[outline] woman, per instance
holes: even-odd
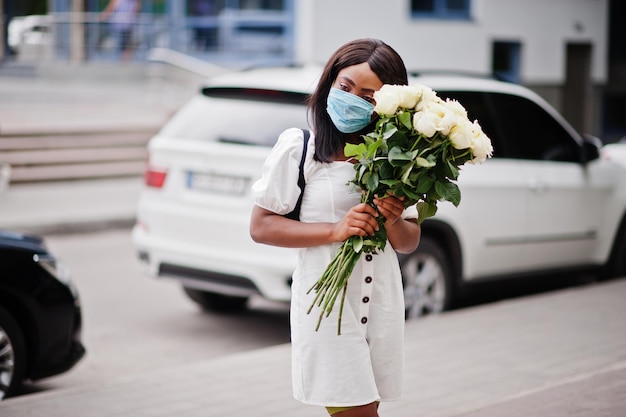
[[[407,74],[403,61],[393,49],[381,41],[372,39],[359,39],[340,47],[326,64],[316,90],[309,100],[312,129],[304,166],[305,185],[299,222],[283,217],[294,209],[300,193],[297,183],[304,133],[297,128],[284,131],[264,165],[262,177],[253,187],[255,202],[251,218],[251,236],[256,242],[285,247],[301,248],[292,286],[291,321],[292,351],[292,381],[295,398],[307,404],[325,406],[334,417],[377,416],[378,402],[396,399],[400,396],[403,361],[404,304],[400,271],[395,251],[405,253],[413,252],[419,243],[420,233],[415,206],[405,210],[401,200],[392,196],[375,199],[376,209],[360,202],[360,190],[346,184],[355,177],[353,162],[343,152],[345,143],[360,143],[362,134],[372,130],[375,120],[373,94],[385,84],[407,84]],[[342,335],[337,335],[337,307],[315,332],[318,314],[306,314],[315,294],[307,292],[321,275],[343,241],[353,235],[370,236],[378,229],[376,217],[384,216],[390,247],[376,255],[362,256],[349,279],[342,321]]]
[[[136,19],[141,9],[141,0],[110,0],[105,9],[103,10],[101,19],[108,20],[118,39],[119,45],[119,50],[121,54],[121,59],[126,61],[132,58],[133,46],[133,30],[137,24]]]

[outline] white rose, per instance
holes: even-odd
[[[445,135],[449,135],[451,130],[457,123],[458,117],[455,113],[451,111],[445,106],[445,102],[432,101],[423,105],[418,105],[418,107],[422,109],[415,114],[422,114],[416,118],[414,115],[414,128],[419,132],[429,137],[434,135],[433,129]]]
[[[435,91],[428,87],[424,85],[416,84],[415,87],[421,90],[420,94],[421,98],[416,107],[417,110],[421,110],[425,106],[427,106],[432,103],[441,103],[442,101],[437,95]]]
[[[473,125],[467,120],[462,120],[454,126],[451,130],[449,136],[450,141],[452,145],[455,149],[466,149],[472,147],[473,142],[474,138]]]
[[[413,119],[413,126],[416,131],[421,134],[429,138],[433,137],[437,131],[436,124],[437,126],[437,118],[436,114],[430,112],[424,111],[419,111],[414,114]]]
[[[385,84],[379,90],[374,93],[374,99],[376,103],[374,111],[380,115],[391,115],[395,114],[397,110],[400,105],[400,95],[398,92],[398,86]]]
[[[422,95],[422,88],[419,86],[411,85],[409,86],[402,86],[398,90],[400,101],[399,107],[406,109],[411,109],[415,108]]]
[[[469,162],[473,164],[483,163],[487,158],[492,156],[493,148],[490,139],[485,135],[477,121],[472,124],[473,136],[472,143],[471,147],[474,158]]]
[[[446,136],[449,135],[451,130],[458,122],[459,117],[447,104],[446,102],[441,101],[431,104],[432,111],[436,112],[439,118],[438,129],[439,132]]]
[[[447,99],[445,103],[448,108],[449,109],[459,116],[463,118],[467,119],[467,112],[466,110],[458,101],[450,99]]]

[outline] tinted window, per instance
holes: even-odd
[[[253,88],[235,88],[213,87],[207,87],[202,90],[202,95],[210,97],[241,100],[266,102],[288,104],[298,104],[305,105],[307,100],[308,95],[302,93]]]
[[[506,149],[505,144],[500,140],[500,136],[492,116],[493,112],[489,110],[489,105],[485,93],[475,92],[437,91],[438,95],[443,98],[455,99],[464,106],[468,113],[469,119],[473,121],[477,119],[486,135],[491,139],[494,150],[494,157],[510,157],[510,151]]]
[[[580,162],[580,150],[576,142],[558,121],[537,104],[525,98],[506,94],[494,93],[438,91],[439,96],[456,99],[467,109],[470,120],[478,120],[483,130],[491,139],[494,149],[494,157],[518,159],[564,161]]]
[[[290,127],[307,128],[305,95],[298,93],[251,89],[205,89],[202,95],[196,95],[161,129],[161,135],[184,139],[252,145],[273,146],[282,131]]]
[[[414,17],[425,18],[441,18],[464,19],[468,19],[470,14],[470,0],[411,0],[411,12]]]
[[[512,95],[491,93],[487,95],[490,106],[494,111],[496,127],[501,136],[506,142],[506,147],[510,157],[518,159],[564,161],[580,161],[580,152],[577,143],[558,121],[537,104],[527,99]]]

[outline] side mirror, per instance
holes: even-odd
[[[602,141],[598,138],[594,136],[585,134],[583,137],[582,156],[582,160],[584,163],[600,158],[600,150],[603,146]]]

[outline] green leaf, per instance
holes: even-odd
[[[371,175],[371,171],[367,171],[362,174],[362,175],[359,182],[362,184],[367,185],[367,182],[369,178]],[[364,168],[366,168],[365,166]]]
[[[415,186],[415,191],[418,193],[423,194],[427,193],[432,187],[434,182],[432,178],[428,176],[424,176],[419,179],[419,180],[416,187]]]
[[[406,164],[406,165],[403,169],[402,177],[401,181],[406,184],[410,184],[410,182],[409,177],[412,171],[414,165],[412,164]]]
[[[403,149],[397,146],[391,148],[388,154],[388,160],[391,162],[395,160],[399,160],[408,161],[412,160],[412,152],[408,151],[403,151]]]
[[[447,181],[437,181],[435,184],[435,189],[438,194],[445,200],[449,201],[458,207],[461,197],[460,191],[457,185],[451,182]]]
[[[396,126],[392,123],[388,123],[384,125],[383,130],[383,139],[387,139],[394,135],[398,130]]]
[[[365,165],[360,165],[359,170],[358,176],[358,180],[362,182],[363,181],[363,177],[367,171],[367,166]]]
[[[402,187],[402,190],[405,195],[411,199],[415,201],[422,199],[423,195],[423,193],[419,193],[415,191],[415,189],[405,185],[405,186]]]
[[[437,207],[436,203],[429,203],[424,201],[420,201],[422,202],[417,203],[418,219],[418,223],[422,223],[425,219],[431,217],[435,215],[437,211]]]
[[[389,149],[394,148],[392,147],[398,146],[404,149],[411,148],[409,138],[406,131],[399,130],[392,136],[387,139],[387,145]]]
[[[398,115],[398,119],[401,124],[409,130],[413,129],[412,120],[412,113],[410,112],[403,112]]]
[[[378,187],[379,183],[379,179],[378,174],[374,173],[371,173],[371,175],[369,175],[365,181],[365,182],[369,191],[375,191]]]
[[[351,239],[352,243],[352,247],[354,251],[354,252],[359,253],[361,250],[363,246],[363,238],[360,236],[353,236]]]
[[[381,146],[384,145],[384,139],[380,138],[373,143],[372,142],[368,148],[366,153],[367,157],[371,158],[375,156]]]
[[[394,179],[395,177],[394,172],[394,168],[388,161],[384,160],[381,164],[379,173],[381,180],[384,179]]]
[[[446,165],[448,168],[448,174],[449,178],[454,179],[458,178],[459,172],[459,171],[455,165],[452,162],[448,160]]]
[[[367,151],[367,146],[363,143],[361,143],[357,145],[349,143],[346,143],[345,147],[344,148],[344,152],[345,156],[350,157],[355,157],[360,160]]]
[[[422,157],[419,157],[415,158],[415,164],[420,167],[429,168],[430,168],[436,165],[437,164],[433,161],[429,161],[428,159]]]
[[[394,179],[380,179],[379,182],[391,188],[392,187],[400,183],[401,181]]]

